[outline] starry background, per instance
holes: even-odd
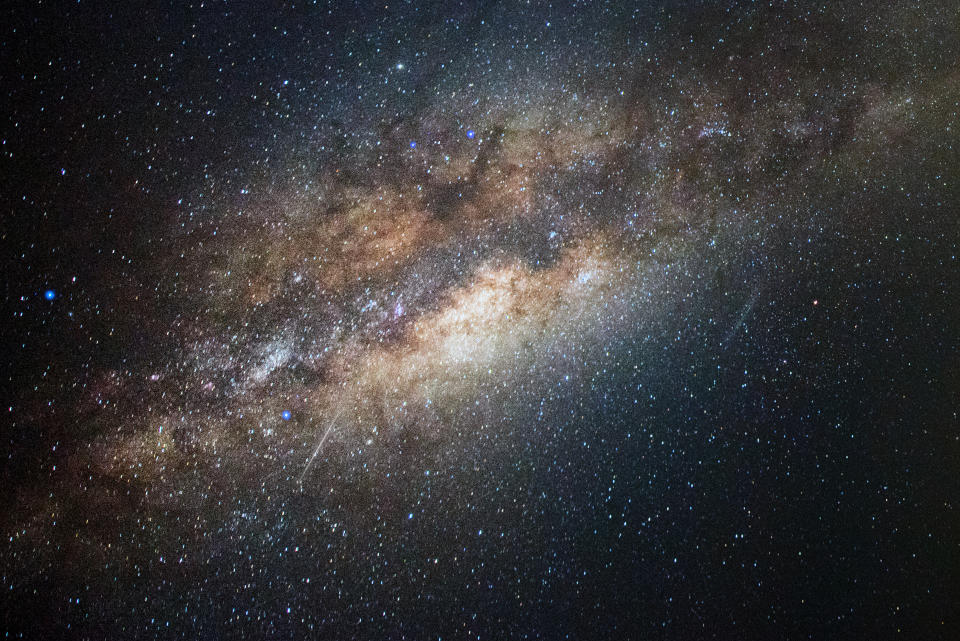
[[[0,621],[13,638],[568,639],[613,638],[950,638],[960,593],[960,352],[960,153],[960,12],[955,3],[660,2],[387,2],[13,3],[2,9],[0,187],[4,303]]]

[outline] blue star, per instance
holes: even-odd
[[[44,298],[49,301],[53,301],[56,297],[56,293],[55,290],[51,289],[47,289],[44,293]]]
[[[466,133],[467,137],[471,140],[475,138],[476,132],[475,134],[475,130],[471,129],[468,129]]]
[[[416,141],[410,141],[410,143],[409,145],[411,149],[415,149],[417,145]]]
[[[282,411],[281,416],[283,420],[288,421],[292,418],[292,414],[290,410],[286,410]]]

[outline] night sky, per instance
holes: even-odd
[[[83,2],[6,3],[0,11],[0,259],[5,313],[0,378],[0,629],[11,638],[168,639],[956,639],[960,588],[960,9],[956,2],[463,2]]]

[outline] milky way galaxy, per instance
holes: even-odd
[[[366,7],[343,2],[238,6],[232,3],[8,9],[1,48],[6,65],[1,174],[10,355],[5,361],[5,495],[0,553],[2,627],[12,638],[569,639],[614,638],[945,638],[957,622],[960,408],[960,189],[960,13],[952,4],[664,3],[404,3]]]

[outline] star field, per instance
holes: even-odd
[[[657,3],[322,3],[21,6],[3,9],[4,109],[0,161],[6,308],[2,435],[5,491],[0,520],[0,625],[9,638],[572,639],[951,638],[960,572],[960,424],[959,108],[960,16],[951,3],[665,2]]]

